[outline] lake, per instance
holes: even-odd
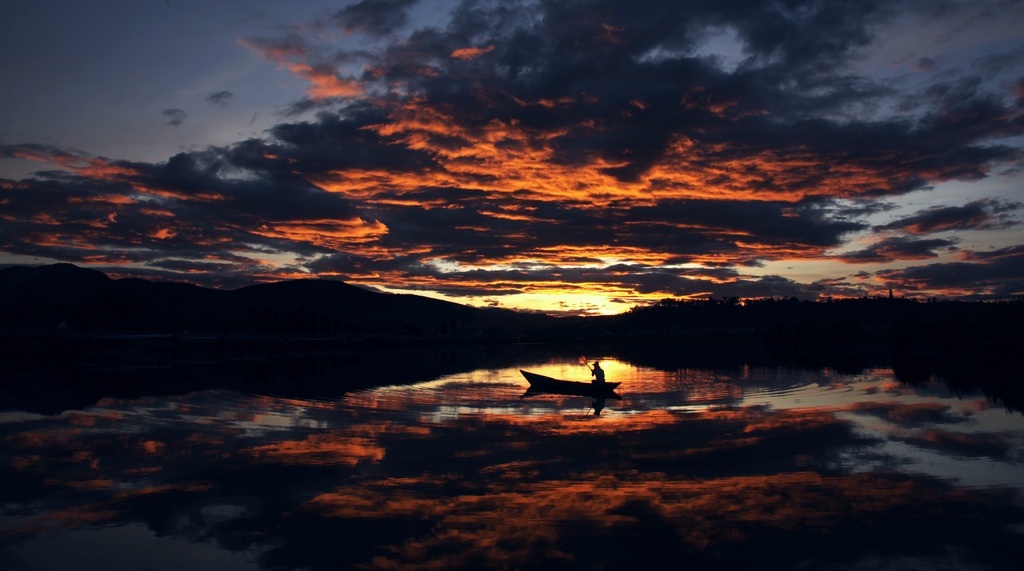
[[[103,399],[94,405],[50,415],[14,410],[0,410],[0,559],[3,570],[92,569],[614,569],[656,565],[726,569],[1018,569],[1024,548],[1024,416],[978,394],[957,394],[940,380],[904,384],[887,368],[867,368],[858,372],[761,366],[657,369],[614,357],[600,359],[610,381],[621,381],[616,400],[566,395],[529,395],[519,368],[562,379],[588,381],[591,375],[575,355],[548,355],[509,366],[462,371],[423,382],[302,398],[233,390],[203,390],[181,395]]]

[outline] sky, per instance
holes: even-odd
[[[1024,295],[1024,2],[1009,0],[782,0],[336,1],[148,0],[79,2],[11,0],[0,6],[0,261],[1,265],[70,262],[108,273],[229,288],[270,281],[317,277],[474,305],[571,314],[617,313],[665,298],[855,297],[889,294],[916,298],[1003,299]]]

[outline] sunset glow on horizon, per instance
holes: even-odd
[[[1001,299],[1024,295],[1024,187],[1024,6],[994,2],[759,2],[378,0],[310,1],[288,7],[228,2],[209,7],[160,3],[132,13],[109,6],[87,14],[68,4],[59,18],[29,5],[9,9],[0,71],[12,87],[0,100],[0,265],[72,262],[109,273],[227,288],[278,280],[317,277],[462,303],[562,314],[613,314],[665,298],[858,297],[889,292],[912,298]],[[86,49],[91,20],[117,50]],[[43,35],[62,38],[46,49],[35,49]],[[78,67],[57,65],[73,55]],[[65,71],[41,78],[41,68]]]

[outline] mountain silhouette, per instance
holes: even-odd
[[[0,270],[0,321],[5,329],[35,329],[60,327],[89,332],[282,334],[329,335],[481,336],[500,328],[505,331],[541,321],[543,317],[494,308],[476,308],[420,296],[380,293],[334,280],[305,279],[255,285],[229,291],[215,290],[178,282],[159,282],[134,278],[112,279],[98,271],[65,264],[34,267],[12,267]]]
[[[112,280],[102,272],[79,267],[65,262],[51,265],[35,267],[16,266],[0,269],[0,305],[9,305],[19,303],[35,303],[62,304],[76,303],[109,287]]]

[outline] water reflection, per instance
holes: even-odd
[[[566,380],[589,380],[589,372],[571,358],[449,375],[418,385],[381,387],[331,399],[292,399],[225,391],[204,391],[176,397],[102,401],[95,406],[54,416],[8,413],[0,415],[0,503],[0,560],[15,562],[9,568],[339,568],[620,568],[668,561],[721,568],[769,568],[867,566],[1017,568],[1021,554],[1024,419],[980,398],[959,398],[941,385],[906,386],[882,369],[855,374],[769,368],[655,370],[612,359],[601,360],[622,399],[598,403],[590,396],[536,395],[521,400],[527,385],[518,368]]]

